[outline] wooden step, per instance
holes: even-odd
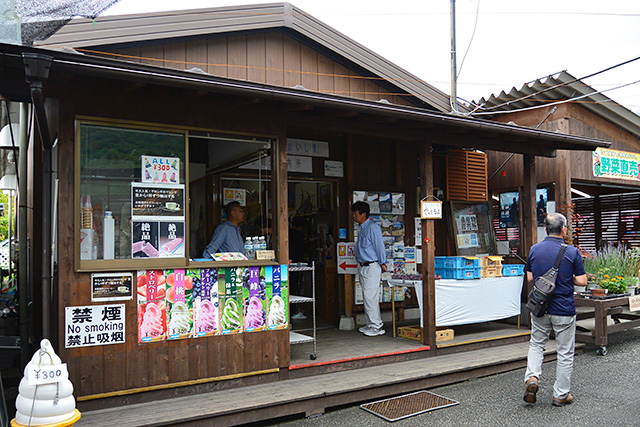
[[[529,343],[518,343],[457,353],[346,371],[286,380],[264,384],[174,398],[170,400],[136,404],[85,412],[76,426],[112,426],[116,424],[126,426],[206,425],[234,425],[260,421],[295,414],[303,413],[307,416],[323,413],[326,408],[381,398],[397,394],[435,387],[525,367]],[[545,354],[545,360],[554,360],[556,355],[555,341],[549,341]]]

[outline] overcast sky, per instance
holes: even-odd
[[[630,0],[528,0],[456,0],[456,23],[459,78],[458,97],[471,101],[509,90],[513,87],[521,88],[527,82],[564,70],[580,78],[640,56],[640,1]],[[415,75],[447,93],[451,93],[450,26],[450,0],[292,0],[291,3]],[[640,80],[640,60],[584,80],[597,90],[607,90],[604,94],[640,114],[640,83],[629,84]],[[108,15],[265,3],[274,1],[248,0],[184,0],[178,1],[156,0],[122,0],[103,14]],[[627,87],[608,90],[622,85]],[[466,59],[462,61],[468,48]]]

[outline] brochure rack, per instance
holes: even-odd
[[[317,341],[316,336],[316,299],[315,295],[316,291],[315,286],[315,260],[310,266],[304,267],[290,266],[289,272],[311,272],[312,284],[312,297],[289,295],[289,304],[312,303],[312,329],[313,337],[299,333],[292,330],[290,332],[290,345],[313,342],[313,352],[310,356],[310,360],[315,360],[317,356],[317,352],[316,345]]]

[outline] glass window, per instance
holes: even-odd
[[[185,216],[186,190],[185,183],[186,141],[185,133],[148,128],[135,128],[92,123],[79,123],[80,139],[80,260],[168,258],[185,258],[186,220]]]

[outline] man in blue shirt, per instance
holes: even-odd
[[[557,346],[557,365],[552,402],[553,406],[563,406],[572,403],[574,399],[571,393],[571,376],[573,368],[575,342],[576,316],[575,302],[573,297],[574,285],[585,286],[587,281],[582,258],[576,247],[568,246],[559,265],[555,291],[542,318],[531,315],[531,334],[527,368],[525,376],[526,388],[524,399],[526,403],[535,403],[539,379],[541,374],[545,346],[553,329]],[[552,213],[545,217],[544,222],[548,237],[531,248],[526,268],[529,285],[553,267],[567,233],[567,220],[562,214]]]
[[[376,336],[385,334],[381,317],[379,302],[381,273],[387,270],[385,249],[380,226],[369,219],[370,208],[367,203],[360,201],[352,205],[353,218],[360,226],[355,248],[355,256],[358,263],[358,273],[363,294],[365,313],[367,324],[358,330],[368,336]]]
[[[238,225],[244,221],[245,217],[245,210],[236,200],[227,204],[225,208],[227,216],[227,220],[218,226],[215,230],[211,241],[204,250],[203,255],[204,258],[213,258],[213,254],[227,252],[237,252],[245,254],[244,243]]]

